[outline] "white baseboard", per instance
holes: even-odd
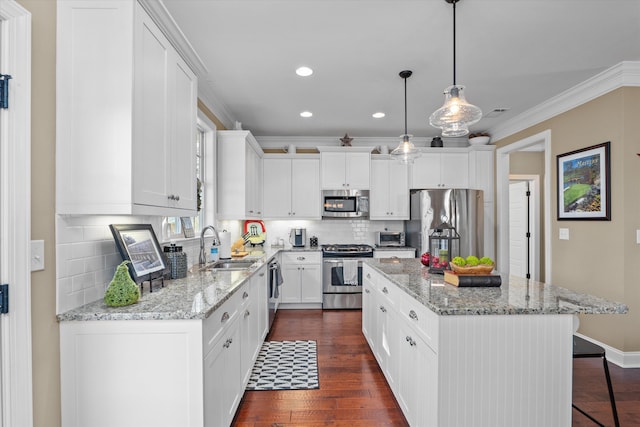
[[[586,340],[602,347],[605,349],[607,360],[623,368],[640,368],[640,351],[628,352],[624,352],[601,342],[579,333],[574,334]]]

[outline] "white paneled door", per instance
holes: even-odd
[[[509,273],[515,276],[526,278],[529,269],[528,266],[529,260],[527,235],[529,231],[528,211],[529,207],[527,194],[528,190],[528,181],[517,181],[509,183],[509,201],[510,205],[509,220],[510,262]]]

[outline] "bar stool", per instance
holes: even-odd
[[[619,423],[615,400],[614,393],[612,387],[605,350],[601,347],[580,337],[573,335],[573,358],[602,358],[603,361],[604,371],[607,383],[609,395],[614,421],[616,427],[619,427]],[[604,424],[601,423],[574,404],[571,406],[600,426],[604,427]]]

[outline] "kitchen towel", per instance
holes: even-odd
[[[345,259],[343,262],[343,281],[345,285],[358,285],[358,260],[349,260]]]
[[[231,259],[231,250],[230,233],[224,229],[223,231],[219,233],[220,243],[220,255],[219,255],[221,259]]]
[[[279,298],[279,288],[282,284],[283,280],[281,272],[281,268],[278,262],[276,261],[269,265],[270,271],[270,297],[275,299]]]

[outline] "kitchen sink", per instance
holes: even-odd
[[[202,268],[202,270],[214,270],[233,271],[246,270],[250,268],[254,263],[254,261],[238,260],[221,260],[207,265]]]

